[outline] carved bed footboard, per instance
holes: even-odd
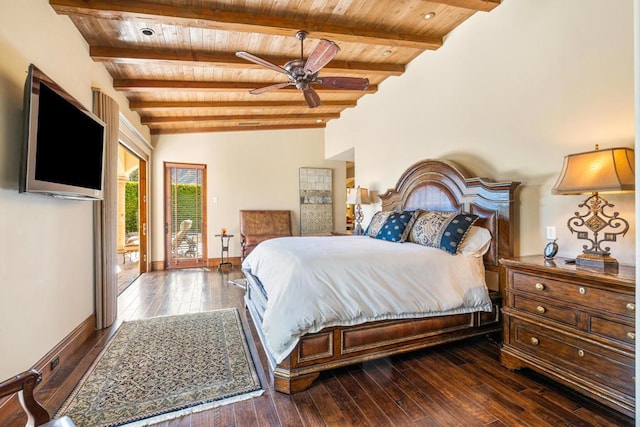
[[[277,364],[266,349],[274,379],[274,387],[277,391],[289,394],[304,390],[309,387],[322,371],[410,351],[421,349],[448,342],[485,334],[501,333],[500,313],[501,295],[497,292],[490,292],[493,305],[493,312],[480,312],[404,320],[394,320],[371,322],[359,325],[326,328],[316,333],[305,335],[285,360]],[[261,323],[264,308],[259,301],[263,298],[255,296],[261,292],[253,280],[249,280],[246,296],[246,303],[263,342]]]

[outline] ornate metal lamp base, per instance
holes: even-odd
[[[587,267],[596,269],[607,272],[617,272],[619,268],[619,264],[615,258],[611,257],[609,253],[583,253],[576,257],[576,266]]]
[[[364,234],[364,230],[360,223],[358,221],[355,225],[353,232],[354,235],[362,235]]]
[[[362,212],[361,206],[358,202],[357,204],[355,204],[354,214],[355,226],[353,233],[353,234],[357,235],[361,235],[365,233],[361,224],[364,216]]]
[[[591,245],[583,245],[583,253],[576,257],[576,266],[587,267],[607,272],[618,272],[618,261],[610,256],[610,248],[600,246],[608,242],[616,242],[618,234],[624,236],[629,228],[628,222],[619,216],[618,211],[611,214],[605,212],[605,208],[614,208],[610,203],[596,192],[589,197],[582,203],[577,206],[581,208],[586,208],[586,213],[575,212],[574,217],[570,218],[567,224],[570,231],[577,234],[578,239],[587,240]],[[583,226],[588,231],[579,231]],[[589,231],[593,234],[593,238],[589,238]],[[601,233],[605,234],[603,238],[599,237]],[[607,233],[607,229],[612,230]]]

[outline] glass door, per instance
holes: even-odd
[[[117,292],[119,296],[140,274],[147,271],[146,240],[146,162],[122,144],[118,145],[118,175],[117,198],[117,254],[118,258],[117,275]]]
[[[206,165],[199,164],[165,163],[165,238],[166,268],[182,268],[207,267],[206,200]]]

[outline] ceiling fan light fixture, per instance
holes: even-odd
[[[436,13],[432,11],[423,15],[423,17],[425,20],[429,20],[435,18],[436,14]]]
[[[299,59],[290,60],[282,67],[245,51],[237,51],[236,56],[285,75],[289,78],[290,81],[273,84],[263,87],[249,90],[250,94],[257,95],[290,86],[294,86],[304,94],[304,98],[309,108],[315,108],[323,105],[317,93],[310,85],[315,84],[321,84],[335,88],[351,90],[366,90],[369,85],[369,80],[365,78],[346,77],[340,76],[319,78],[318,73],[326,65],[337,55],[340,50],[339,46],[333,41],[322,39],[308,57],[304,59],[304,52],[303,43],[309,33],[301,30],[296,33],[296,37],[301,43],[301,55]]]

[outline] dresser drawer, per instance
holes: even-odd
[[[565,306],[563,307],[527,296],[516,294],[513,297],[513,307],[519,310],[546,318],[552,319],[573,326],[577,326],[578,315],[576,310]]]
[[[509,281],[509,286],[513,289],[547,297],[573,304],[577,304],[585,307],[620,315],[631,318],[635,318],[635,296],[591,287],[586,283],[578,283],[566,282],[553,279],[540,275],[532,275],[520,272],[513,272],[512,280]]]
[[[635,347],[635,324],[617,322],[611,319],[604,318],[597,316],[591,316],[590,329],[591,333],[599,335],[604,337],[613,339],[625,344],[632,349]]]
[[[509,344],[536,357],[538,360],[549,363],[555,369],[562,369],[571,372],[587,381],[596,382],[623,393],[633,395],[635,387],[633,379],[634,375],[634,357],[622,352],[617,352],[602,346],[582,340],[578,337],[569,335],[515,318],[511,318],[509,334]]]

